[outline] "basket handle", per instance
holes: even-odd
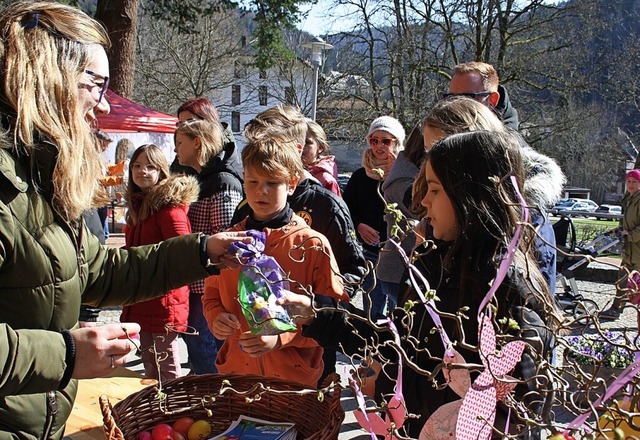
[[[330,373],[324,380],[320,388],[325,388],[329,386],[333,381],[334,383],[335,389],[332,396],[332,400],[340,400],[341,396],[342,387],[340,382],[341,378],[337,373]]]
[[[99,398],[99,403],[100,407],[103,417],[103,427],[106,440],[124,440],[124,436],[121,430],[119,429],[113,416],[112,407],[107,396],[102,394]]]

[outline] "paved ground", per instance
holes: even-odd
[[[619,259],[613,258],[600,259],[601,263],[589,263],[589,270],[584,270],[581,276],[597,281],[581,280],[576,281],[578,293],[595,302],[602,311],[611,304],[615,294],[614,282],[619,264]],[[358,440],[367,440],[371,437],[359,427],[353,415],[353,411],[356,407],[355,401],[350,392],[346,389],[341,400],[346,416],[340,433],[339,440],[353,439]],[[614,330],[622,330],[626,328],[637,330],[636,311],[629,306],[617,320],[606,322],[605,327]],[[102,310],[99,320],[103,323],[119,322],[120,308],[115,307]],[[345,356],[339,356],[338,360],[337,369],[342,378],[343,386],[347,383],[349,365]],[[117,233],[111,235],[108,241],[109,246],[119,247],[125,244],[122,234]],[[135,371],[144,372],[139,360],[128,363],[127,367]],[[558,413],[558,423],[567,423],[572,420],[573,416]],[[181,358],[187,360],[186,347],[181,340]],[[183,363],[185,375],[188,371],[188,364]],[[557,287],[558,292],[562,290],[560,282]]]

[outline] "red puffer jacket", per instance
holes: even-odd
[[[197,199],[199,188],[197,182],[193,177],[180,176],[170,178],[150,189],[148,193],[136,195],[131,207],[139,213],[149,210],[148,217],[134,224],[129,216],[125,230],[126,248],[149,244],[155,244],[172,237],[191,233],[191,227],[187,216],[188,205]],[[121,322],[138,322],[144,331],[155,333],[165,333],[165,325],[170,325],[181,331],[186,330],[189,310],[189,290],[186,285],[180,288],[171,290],[161,297],[124,307],[120,318]]]

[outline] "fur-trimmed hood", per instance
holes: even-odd
[[[179,206],[183,205],[188,206],[192,203],[198,200],[199,190],[199,185],[196,177],[183,175],[173,175],[151,188],[148,192],[135,194],[131,204],[136,210],[140,217],[137,221],[142,221],[162,208],[168,206]]]
[[[522,145],[521,152],[525,173],[524,194],[527,202],[542,209],[549,208],[556,204],[562,197],[562,192],[566,179],[561,169],[553,159],[537,152],[527,145]]]

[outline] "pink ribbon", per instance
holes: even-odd
[[[394,429],[399,429],[403,426],[406,415],[406,407],[402,390],[402,356],[398,353],[399,357],[398,366],[398,374],[393,396],[390,401],[386,404],[387,409],[384,422],[378,414],[371,413],[367,413],[366,409],[365,398],[357,382],[352,378],[348,379],[356,395],[356,399],[359,409],[354,412],[354,415],[361,427],[370,433],[372,440],[376,440],[376,435],[384,436],[385,440],[393,438]],[[396,327],[388,317],[386,322],[393,333],[396,344],[400,345],[400,337]]]
[[[593,406],[597,408],[604,402],[611,398],[617,391],[633,379],[640,371],[640,352],[635,352],[635,361],[625,369],[611,385],[607,389],[606,393],[594,402]],[[581,429],[592,414],[591,410],[586,412],[579,416],[573,421],[567,425],[567,430],[577,430]],[[587,429],[587,433],[589,433],[590,429]]]

